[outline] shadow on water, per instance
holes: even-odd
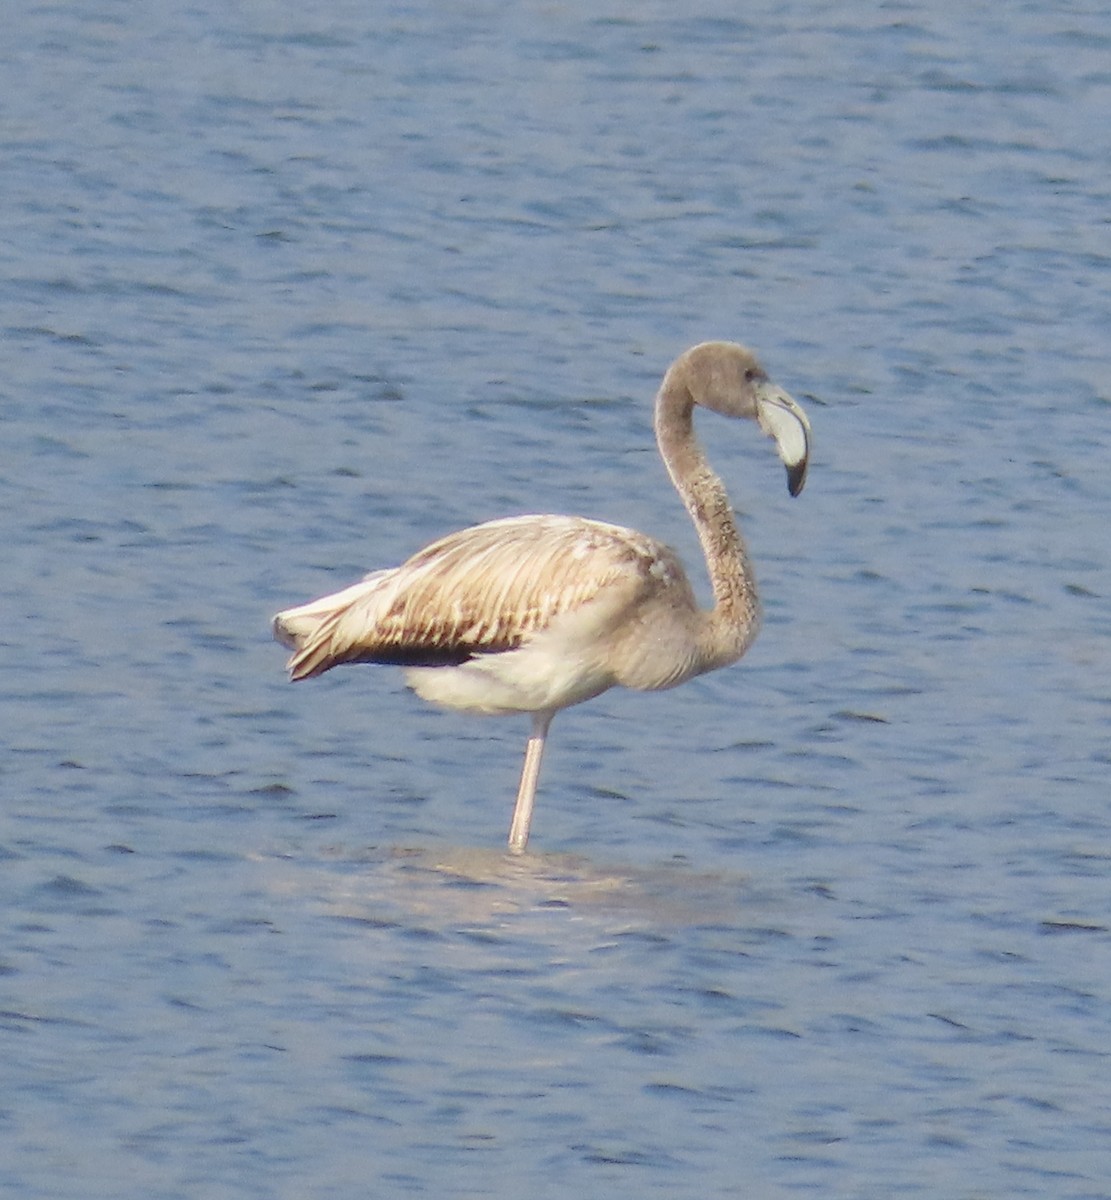
[[[531,853],[519,856],[488,848],[442,846],[434,847],[394,847],[355,852],[340,848],[325,852],[317,863],[264,858],[271,868],[270,885],[275,891],[313,897],[334,915],[376,924],[418,923],[436,931],[504,922],[507,918],[546,911],[567,910],[575,919],[590,918],[635,927],[675,928],[696,925],[736,924],[744,913],[767,908],[770,898],[760,892],[744,874],[693,872],[681,862],[645,867],[593,863],[581,854]]]

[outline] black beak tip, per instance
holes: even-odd
[[[805,459],[797,464],[787,467],[788,490],[792,497],[797,497],[803,489],[806,480],[808,464]]]

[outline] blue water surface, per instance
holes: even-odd
[[[151,3],[24,6],[2,38],[0,306],[0,613],[0,1193],[27,1200],[409,1197],[820,1197],[1111,1198],[1111,444],[1107,357],[1111,285],[1111,11],[1098,4],[627,3]],[[572,512],[632,525],[678,546],[706,598],[698,544],[651,443],[650,399],[673,356],[708,337],[745,340],[812,415],[816,448],[807,491],[791,501],[775,456],[755,430],[705,418],[699,429],[734,497],[761,581],[766,627],[743,664],[662,695],[606,694],[554,723],[528,856],[502,853],[526,726],[431,711],[388,669],[352,668],[291,688],[266,626],[273,610],[348,584],[456,527],[522,511]]]

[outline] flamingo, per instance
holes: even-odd
[[[732,342],[705,342],[690,348],[671,364],[656,395],[654,424],[659,453],[698,533],[713,591],[713,608],[701,610],[677,554],[663,543],[632,529],[581,517],[528,515],[490,521],[440,538],[395,568],[375,571],[353,586],[275,615],[272,626],[276,639],[294,651],[287,664],[292,681],[306,680],[347,662],[402,666],[408,685],[426,701],[454,710],[484,714],[530,713],[532,722],[508,838],[509,852],[523,854],[528,841],[542,757],[554,713],[618,685],[635,690],[662,690],[740,660],[758,632],[759,604],[754,575],[723,484],[709,464],[693,430],[693,410],[699,406],[727,417],[751,419],[775,441],[792,497],[802,492],[810,451],[810,422],[796,400],[771,382],[751,350]]]

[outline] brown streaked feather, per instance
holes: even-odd
[[[278,615],[276,626],[297,649],[289,664],[293,679],[307,678],[344,663],[387,663],[412,666],[457,665],[476,655],[516,650],[561,615],[590,602],[607,588],[625,587],[631,604],[650,587],[679,582],[689,591],[680,566],[671,550],[632,530],[578,518],[536,516],[494,521],[452,534],[428,546],[394,570],[380,572],[336,597],[339,604],[329,611],[325,601],[309,606],[318,617],[308,629],[290,630],[298,611]]]

